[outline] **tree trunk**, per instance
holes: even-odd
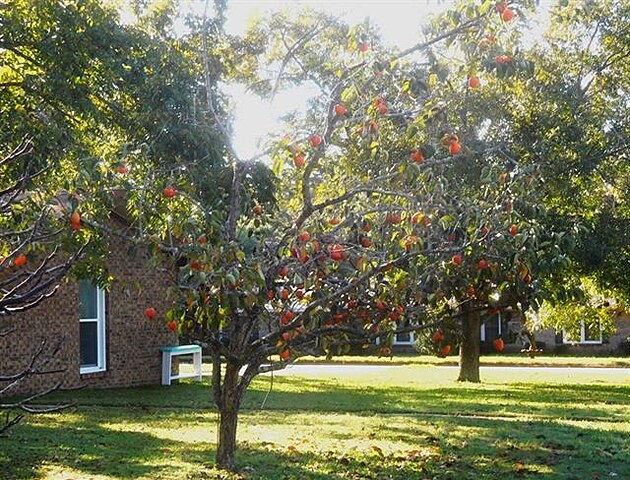
[[[458,381],[480,383],[479,363],[480,347],[480,325],[481,327],[480,315],[478,311],[470,311],[463,317],[462,326],[463,339],[460,347],[459,368],[459,374]]]
[[[217,466],[225,470],[234,471],[236,466],[235,459],[238,410],[233,408],[229,408],[220,412],[219,434],[216,457],[216,462]]]
[[[217,466],[225,470],[234,471],[236,466],[235,461],[236,441],[237,425],[242,393],[238,387],[239,377],[239,366],[228,364],[224,375],[221,396],[221,401],[219,407],[220,414],[218,440],[216,459]]]

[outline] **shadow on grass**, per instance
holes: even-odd
[[[280,377],[275,380],[273,388],[269,393],[269,379],[258,379],[250,386],[243,403],[243,410],[259,410],[264,400],[264,410],[328,411],[333,412],[421,413],[457,415],[526,415],[558,418],[589,419],[597,418],[608,421],[630,421],[630,385],[512,383],[508,385],[485,383],[478,385],[465,384],[432,388],[379,385],[374,387],[343,382],[335,379],[318,379],[294,377]],[[80,406],[142,407],[190,410],[215,408],[208,383],[183,383],[169,387],[146,387],[57,393],[46,401],[74,401]]]
[[[128,410],[125,415],[110,415],[104,414],[92,416],[90,412],[84,415],[70,414],[40,416],[13,429],[8,437],[0,440],[0,471],[2,480],[20,480],[41,478],[45,475],[40,468],[44,465],[52,465],[73,471],[93,475],[103,475],[113,478],[127,479],[140,478],[153,478],[166,467],[164,460],[168,458],[169,452],[181,450],[186,452],[185,462],[204,464],[214,457],[214,447],[207,443],[186,443],[159,438],[151,433],[110,429],[103,425],[108,419],[115,420],[131,419]]]
[[[510,415],[529,415],[568,418],[598,418],[610,421],[630,420],[630,406],[627,401],[630,396],[630,386],[610,385],[511,384],[504,387],[488,384],[471,386],[464,384],[451,387],[427,388],[406,388],[397,386],[359,387],[318,379],[299,378],[300,391],[283,389],[285,379],[280,380],[265,402],[265,409],[291,409],[342,412],[419,413]],[[244,403],[244,408],[253,409],[259,408],[268,392],[264,384],[258,383],[250,388]]]
[[[204,441],[182,441],[159,437],[152,433],[125,430],[124,422],[146,425],[159,424],[186,432],[199,426],[199,412],[149,411],[99,407],[93,411],[50,417],[20,426],[9,438],[0,440],[0,471],[2,480],[24,480],[42,478],[38,467],[45,464],[66,468],[84,475],[99,475],[113,479],[158,478],[176,480],[222,478],[326,480],[345,479],[382,479],[401,480],[431,478],[467,480],[478,479],[527,478],[574,479],[611,477],[630,478],[630,447],[627,443],[627,431],[595,428],[586,421],[568,425],[547,421],[485,418],[396,416],[353,417],[350,421],[321,414],[320,422],[333,430],[324,447],[308,433],[322,425],[304,425],[304,418],[284,412],[260,413],[244,412],[242,420],[272,429],[279,425],[293,427],[296,434],[276,443],[252,441],[239,443],[238,462],[242,475],[224,476],[213,468],[214,444]],[[344,423],[353,433],[344,432],[334,433],[336,422]],[[209,430],[208,438],[212,438],[211,425],[200,425]],[[117,425],[116,430],[109,428],[110,422]]]
[[[430,421],[423,419],[400,419],[388,428],[378,428],[353,437],[351,442],[346,442],[343,433],[325,450],[309,444],[305,445],[297,438],[282,444],[242,444],[239,453],[239,464],[252,480],[289,479],[295,480],[376,479],[404,480],[428,478],[438,478],[442,480],[490,480],[522,478],[540,478],[572,480],[614,478],[630,478],[630,447],[619,431],[606,431],[575,425],[563,425],[546,421],[517,421],[501,419],[455,417]],[[386,446],[388,442],[405,443],[406,447],[393,449]],[[300,420],[296,418],[296,433],[300,428]]]

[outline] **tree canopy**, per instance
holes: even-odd
[[[44,202],[61,198],[53,219],[72,253],[90,240],[82,272],[105,281],[98,251],[112,211],[120,212],[132,228],[124,234],[174,266],[178,303],[166,316],[169,326],[206,344],[213,360],[212,388],[221,416],[218,464],[233,469],[237,418],[243,394],[256,374],[284,367],[300,355],[323,352],[329,355],[375,346],[386,356],[396,332],[428,330],[435,353],[445,355],[460,346],[461,380],[479,381],[479,324],[498,311],[521,315],[547,300],[576,299],[581,276],[591,277],[599,287],[627,295],[628,135],[627,5],[609,0],[594,7],[571,2],[552,10],[552,27],[547,43],[528,48],[521,33],[531,2],[461,2],[429,25],[417,44],[403,52],[384,44],[370,24],[351,26],[318,12],[276,13],[260,20],[242,39],[224,34],[225,4],[216,1],[215,17],[190,18],[188,34],[174,35],[175,2],[133,2],[138,22],[123,26],[115,10],[92,1],[19,0],[0,17],[0,103],[8,128],[0,133],[0,146],[9,153],[29,137],[33,168],[43,168],[37,192]],[[268,164],[239,158],[231,144],[227,99],[221,94],[220,81],[241,81],[268,98],[283,89],[309,82],[320,91],[306,111],[289,116],[284,131],[270,141],[265,154]],[[4,255],[17,256],[22,227],[37,218],[38,206],[30,203],[29,216],[2,215]],[[7,185],[19,184],[24,165],[6,161]]]

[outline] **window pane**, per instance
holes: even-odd
[[[585,324],[585,328],[584,329],[585,333],[584,340],[587,341],[600,341],[600,325],[598,324]]]
[[[81,366],[98,366],[98,339],[97,330],[98,322],[80,322],[80,348]]]
[[[396,334],[396,342],[403,343],[409,343],[411,340],[411,334],[409,333],[400,333]]]
[[[498,317],[494,316],[485,322],[485,341],[490,342],[494,341],[498,336],[499,334]]]
[[[81,280],[79,283],[80,307],[80,319],[97,319],[97,288],[88,280]]]

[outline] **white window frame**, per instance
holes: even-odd
[[[392,343],[392,345],[413,345],[415,342],[415,336],[413,330],[407,333],[409,333],[409,340],[405,340],[405,341],[398,340],[398,334],[394,335],[394,339]]]
[[[106,321],[105,298],[105,291],[99,287],[95,285],[97,300],[97,319],[79,319],[80,323],[97,322],[97,365],[80,365],[80,374],[96,373],[106,371]]]
[[[485,343],[486,339],[486,329],[485,327],[487,322],[482,322],[481,326],[480,327],[480,341]],[[499,335],[503,335],[502,328],[502,317],[500,311],[497,315],[497,316],[496,320],[498,324],[498,333]]]
[[[566,329],[562,329],[562,335],[563,343],[566,344],[600,345],[603,344],[603,332],[601,322],[598,322],[599,330],[599,340],[586,340],[586,325],[583,319],[580,322],[580,339],[576,340],[568,339]]]

